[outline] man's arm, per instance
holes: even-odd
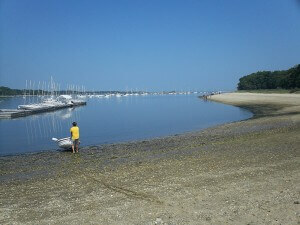
[[[72,139],[72,132],[70,132],[70,139]]]

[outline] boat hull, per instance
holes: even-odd
[[[71,149],[72,145],[72,140],[69,138],[64,138],[62,139],[58,139],[57,142],[59,147],[65,149]]]

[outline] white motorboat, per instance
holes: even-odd
[[[52,138],[53,141],[57,142],[59,147],[65,149],[71,149],[72,145],[72,139],[71,141],[70,137],[66,137],[68,138],[56,139],[58,138]]]
[[[67,104],[55,99],[52,97],[48,99],[45,99],[43,102],[34,104],[20,105],[19,104],[18,109],[33,110],[47,110],[47,109],[63,107]]]

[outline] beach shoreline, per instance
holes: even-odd
[[[299,166],[300,104],[300,95],[286,94],[267,94],[229,93],[212,96],[211,100],[244,108],[255,113],[252,119],[220,125],[200,131],[149,140],[125,143],[83,147],[81,153],[73,155],[68,152],[43,152],[27,155],[20,155],[0,157],[1,173],[0,195],[1,199],[0,220],[1,224],[64,224],[68,223],[77,224],[279,224],[299,224],[299,202],[300,170]]]

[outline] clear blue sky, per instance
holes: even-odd
[[[146,89],[150,91],[159,90],[230,90],[235,89],[239,78],[244,75],[261,70],[275,70],[286,69],[300,63],[300,2],[296,0],[153,0],[88,0],[84,1],[66,0],[0,0],[0,84],[14,88],[25,88],[25,80],[40,81],[49,81],[51,76],[64,87],[68,84],[84,85],[87,89],[104,90]]]

